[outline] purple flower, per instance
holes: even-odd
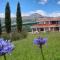
[[[6,39],[6,41],[2,38],[0,38],[0,56],[5,54],[8,53],[12,52],[13,48],[14,50],[14,46],[9,40],[7,41]]]
[[[35,44],[40,46],[41,48],[43,44],[44,45],[47,41],[47,38],[37,37],[39,38],[34,39],[33,43],[34,41],[34,45]]]

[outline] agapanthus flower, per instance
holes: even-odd
[[[39,45],[39,47],[43,47],[41,46],[43,45],[47,42],[47,38],[37,37],[39,38],[34,39],[34,42],[33,40],[34,44]]]
[[[14,48],[14,45],[9,41],[11,40],[5,40],[2,38],[0,38],[0,56],[4,55],[8,53],[11,53]]]
[[[40,49],[41,47],[41,52],[43,60],[45,60],[43,52],[42,45],[43,45],[47,42],[47,38],[37,37],[39,38],[34,39],[33,43],[34,41],[34,45],[35,44],[39,46]]]

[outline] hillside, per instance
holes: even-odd
[[[42,18],[45,17],[37,13],[33,13],[35,14],[31,14],[30,16],[24,16],[22,17],[23,23],[28,22],[35,22],[38,18]],[[16,22],[16,17],[12,17],[11,20],[11,24],[15,24]],[[4,25],[4,20],[5,22],[4,18],[1,18],[1,22],[3,23],[0,24]]]

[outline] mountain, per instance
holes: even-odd
[[[30,15],[30,16],[34,18],[43,18],[45,16],[40,15],[42,14],[35,13]]]
[[[33,13],[35,14],[31,14],[30,16],[24,16],[22,17],[23,23],[26,22],[35,22],[38,18],[42,18],[45,17],[37,13]],[[17,23],[16,22],[16,17],[12,17],[11,20],[11,24]],[[3,26],[5,20],[3,19],[5,18],[1,18],[1,22]]]
[[[31,14],[30,16],[23,16],[23,19],[29,19],[37,18],[41,18],[45,17],[37,13],[33,13],[35,14]]]
[[[30,16],[24,16],[22,17],[23,21],[34,21],[38,19],[38,18],[42,18],[46,16],[43,16],[37,13],[33,13],[35,14],[31,14]]]

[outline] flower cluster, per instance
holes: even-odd
[[[42,46],[43,45],[47,42],[47,38],[37,37],[39,38],[34,39],[34,44],[39,45],[40,49]]]
[[[4,55],[8,53],[12,52],[13,48],[14,50],[14,45],[9,41],[11,40],[5,40],[2,38],[0,38],[0,56]]]

